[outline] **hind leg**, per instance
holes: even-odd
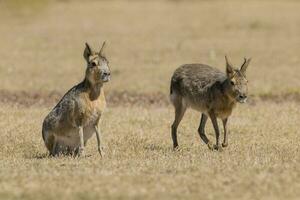
[[[201,116],[200,124],[198,130],[199,135],[201,139],[202,139],[205,144],[211,145],[210,142],[205,133],[205,127],[208,117],[207,115],[203,114]]]
[[[49,152],[49,156],[54,156],[56,155],[57,143],[55,136],[53,132],[48,132],[44,131],[43,134],[44,134],[43,137],[45,144]]]
[[[52,136],[55,138],[53,139],[52,148],[50,154],[52,156],[56,156],[57,154],[58,147],[56,138],[55,137],[56,136]]]
[[[172,131],[171,131],[173,143],[173,147],[174,149],[178,147],[177,134],[177,130],[178,126],[182,119],[186,110],[186,105],[185,105],[181,96],[176,96],[173,98],[173,102],[175,109],[175,117],[174,121],[172,125]]]
[[[59,141],[54,135],[53,139],[54,137],[53,141],[52,146],[50,153],[50,156],[54,156],[67,155],[69,154],[69,147],[64,145],[65,144],[61,141]]]

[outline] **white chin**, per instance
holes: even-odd
[[[105,82],[109,82],[110,80],[110,78],[106,78],[101,81]]]
[[[247,99],[239,99],[238,102],[241,103],[246,103],[247,101]]]

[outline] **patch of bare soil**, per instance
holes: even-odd
[[[62,96],[60,93],[55,91],[48,93],[35,92],[19,91],[15,92],[6,90],[0,90],[0,102],[3,103],[11,105],[23,106],[28,107],[35,105],[52,105],[59,100]]]
[[[0,90],[0,103],[11,105],[22,106],[26,107],[35,106],[54,106],[62,98],[63,94],[57,91],[53,91],[49,93],[37,92],[33,92],[19,91],[15,92],[6,90]],[[106,97],[108,106],[152,106],[150,105],[159,106],[164,106],[170,104],[168,94],[160,93],[136,93],[125,91],[121,92],[117,91],[107,92]],[[250,105],[254,105],[260,101],[269,101],[277,103],[288,102],[292,101],[300,103],[300,93],[288,93],[286,94],[264,94],[256,96],[251,96],[248,102]]]
[[[265,101],[272,101],[278,103],[287,102],[291,101],[298,102],[300,103],[300,93],[296,93],[290,92],[291,93],[279,94],[281,95],[275,94],[263,94],[259,96],[260,100]]]
[[[0,103],[27,107],[34,106],[54,106],[62,98],[63,94],[57,91],[53,91],[49,93],[37,92],[32,92],[20,91],[14,92],[6,90],[0,90]],[[108,106],[116,106],[120,105],[127,106],[137,105],[138,106],[155,105],[160,106],[169,104],[168,95],[161,93],[149,93],[145,94],[135,93],[125,91],[123,92],[106,92],[106,98]]]

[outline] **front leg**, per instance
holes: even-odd
[[[83,127],[81,126],[80,125],[78,130],[79,134],[80,142],[79,153],[78,151],[79,155],[80,156],[85,156],[84,147],[84,140],[83,131]]]
[[[221,146],[219,144],[219,134],[220,136],[218,125],[216,116],[213,110],[209,112],[209,115],[213,125],[215,131],[216,141],[216,145],[214,145],[213,149],[220,150],[221,150]]]
[[[222,120],[223,124],[224,132],[224,139],[222,145],[222,147],[227,147],[228,146],[227,131],[228,133],[227,126],[228,118],[226,118]]]
[[[98,151],[101,157],[102,157],[101,147],[100,142],[100,132],[98,126],[99,125],[96,125],[94,126],[96,134],[97,142]]]

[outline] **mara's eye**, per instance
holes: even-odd
[[[94,62],[92,62],[91,65],[92,66],[94,67],[98,65]]]
[[[234,81],[230,81],[230,84],[233,85],[235,84]]]

